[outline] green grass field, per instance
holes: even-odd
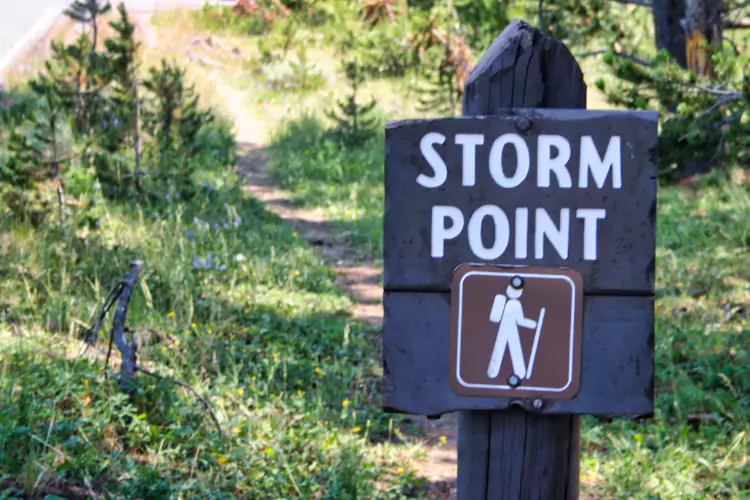
[[[333,283],[335,273],[290,227],[245,193],[237,171],[218,142],[215,157],[200,158],[194,177],[199,192],[192,198],[121,202],[104,198],[87,172],[75,180],[69,197],[95,207],[84,214],[69,212],[62,232],[54,218],[38,225],[0,204],[0,498],[235,498],[427,498],[429,494],[412,461],[422,450],[398,431],[403,419],[380,411],[378,330],[351,320],[352,302]],[[747,179],[739,169],[731,175],[711,175],[690,186],[661,186],[658,199],[656,413],[652,420],[602,422],[586,417],[582,427],[582,498],[653,499],[744,499],[750,489],[750,251],[750,191]],[[328,25],[300,28],[288,60],[299,61],[298,46],[307,47],[306,86],[300,86],[300,73],[283,61],[265,64],[253,26],[236,26],[211,10],[198,15],[179,12],[162,15],[153,29],[160,43],[144,46],[144,58],[152,63],[164,55],[189,65],[189,76],[207,103],[258,128],[255,139],[268,148],[270,175],[299,205],[324,212],[350,244],[379,263],[382,250],[383,174],[383,130],[358,146],[345,146],[330,137],[324,112],[346,86],[339,76]],[[86,349],[80,338],[110,290],[137,258],[145,266],[133,296],[128,321],[140,340],[139,363],[148,370],[191,385],[210,402],[221,426],[223,437],[200,402],[188,389],[139,373],[130,397],[117,388],[115,364],[104,365],[108,338]],[[364,90],[378,99],[381,120],[425,116],[415,107],[412,83],[409,77],[373,79]],[[213,48],[193,42],[215,35]]]

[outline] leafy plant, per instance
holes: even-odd
[[[373,131],[379,121],[371,115],[377,104],[376,100],[372,98],[365,103],[360,103],[358,99],[361,87],[365,80],[357,60],[352,60],[344,63],[343,68],[349,90],[348,95],[345,99],[337,99],[333,108],[327,111],[326,115],[334,122],[333,133],[347,144],[359,144],[373,136]]]

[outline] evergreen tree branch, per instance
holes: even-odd
[[[653,8],[653,3],[646,0],[613,0],[617,3],[626,4],[630,4],[642,6],[650,8]]]
[[[727,22],[722,26],[726,30],[735,30],[750,29],[750,22],[733,22],[729,21],[731,22]]]
[[[716,109],[721,106],[727,104],[732,101],[740,99],[740,94],[736,94],[734,95],[725,96],[721,99],[715,103],[707,109],[696,116],[697,119],[699,119],[709,115]]]
[[[135,154],[134,169],[135,187],[140,196],[142,189],[140,182],[141,140],[140,126],[141,118],[140,106],[137,82],[137,77],[134,77],[133,84],[133,92],[135,109],[134,132],[134,148]]]
[[[606,49],[598,50],[575,54],[574,57],[579,58],[600,55],[606,54],[610,52],[617,57],[629,59],[639,64],[646,66],[650,66],[653,64],[651,62],[628,53],[619,52]]]

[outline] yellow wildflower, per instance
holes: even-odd
[[[222,464],[228,463],[229,459],[227,456],[223,455],[222,455],[218,458],[218,461]]]
[[[175,339],[174,341],[174,345],[179,345],[180,342],[179,339]]]
[[[294,273],[295,276],[299,276],[300,275],[300,271],[299,270],[295,270]]]
[[[440,437],[440,440],[442,444],[446,444],[447,442],[447,437],[443,435],[443,436]]]
[[[347,407],[349,405],[349,401],[350,400],[346,399],[342,402],[342,406],[345,407]]]
[[[21,366],[25,365],[25,361],[21,361],[19,364],[19,366]]]
[[[254,380],[252,381],[256,380],[256,376],[252,376],[251,379],[252,380]]]
[[[166,351],[167,349],[167,347],[165,346],[164,347],[163,346],[161,350],[163,351]]]
[[[319,367],[316,367],[315,369],[315,373],[319,373],[320,371]]]
[[[216,404],[222,406],[224,402],[223,403],[223,399],[218,399],[216,402]]]
[[[88,380],[84,380],[83,382],[85,386],[86,384],[86,387],[89,383],[89,382]]]
[[[238,392],[238,393],[241,397],[244,393],[244,390],[243,389],[239,389]]]
[[[193,322],[191,325],[192,328],[194,328],[198,325],[197,324]]]
[[[212,334],[212,330],[210,329],[208,329],[207,332],[207,334],[210,334],[208,335]]]
[[[402,473],[404,472],[404,468],[400,467],[397,469],[397,473],[401,474]]]
[[[293,232],[292,235],[294,237],[298,236],[298,233],[297,232]]]
[[[172,311],[167,314],[168,319],[169,318],[173,318],[175,315],[176,314]]]
[[[357,433],[361,431],[361,427],[357,426],[358,427],[355,427],[351,430],[355,433]]]

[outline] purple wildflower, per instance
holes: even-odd
[[[182,196],[178,193],[176,193],[175,197],[176,199],[180,199],[181,197]]]
[[[212,184],[210,184],[209,187],[209,191],[213,192],[215,188],[216,187]]]
[[[198,217],[196,216],[194,216],[193,221],[196,225],[198,225],[200,221]]]
[[[194,238],[193,237],[193,232],[192,230],[188,230],[187,234],[190,239]]]
[[[220,227],[218,223],[214,224],[213,228],[216,230],[220,229],[218,228]]]
[[[169,194],[166,194],[165,197],[166,201],[169,202],[171,201],[171,198]]]
[[[108,122],[105,118],[102,123],[104,128],[107,128],[108,126]]]

